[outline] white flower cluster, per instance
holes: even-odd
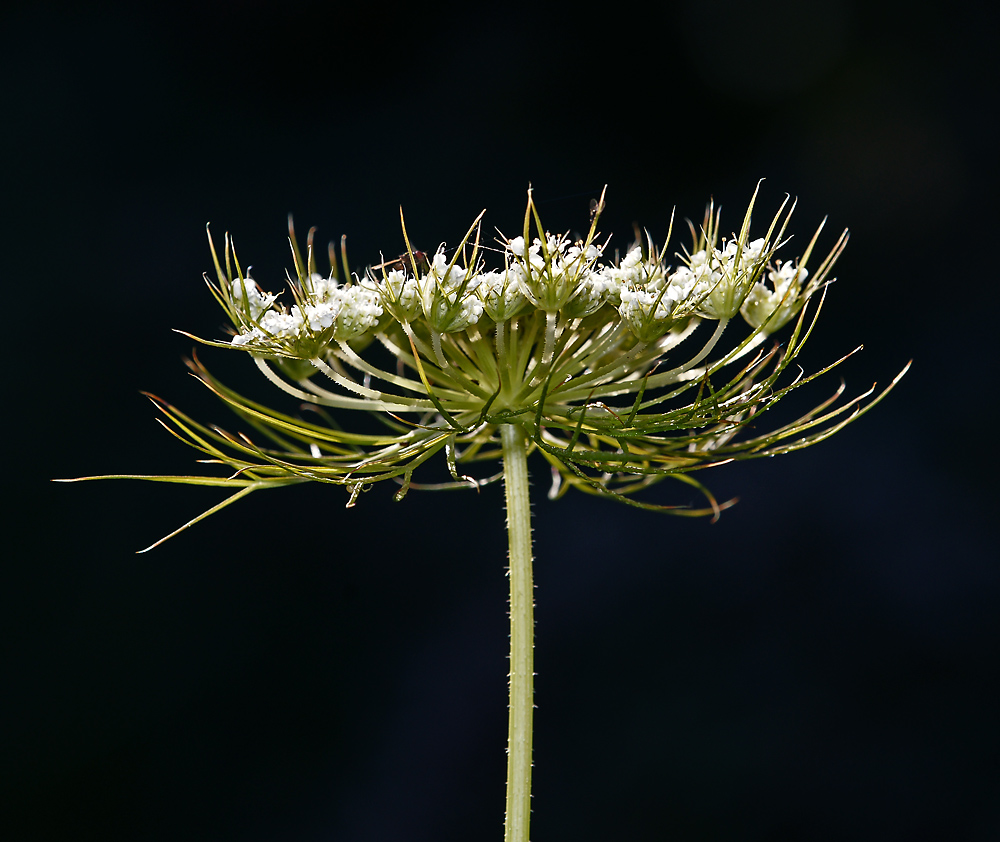
[[[449,262],[443,250],[439,249],[432,259],[428,270],[419,281],[423,313],[433,328],[442,333],[458,332],[476,324],[484,310],[482,302],[475,293],[481,282],[483,275]]]
[[[481,275],[477,292],[487,315],[495,322],[504,322],[512,318],[526,308],[529,304],[513,272],[506,270],[504,271],[489,271]]]
[[[412,323],[422,318],[437,333],[455,333],[475,326],[484,313],[494,322],[505,322],[530,307],[570,319],[585,318],[609,304],[640,341],[653,342],[681,320],[693,317],[730,319],[739,311],[754,328],[766,323],[770,331],[784,324],[801,306],[801,289],[808,272],[790,262],[768,272],[773,290],[760,281],[771,250],[763,238],[748,243],[733,239],[689,255],[672,271],[655,252],[647,256],[635,245],[617,265],[601,265],[602,248],[588,243],[572,243],[567,237],[548,234],[528,245],[520,235],[505,243],[505,269],[485,271],[449,260],[442,246],[414,276],[414,260],[378,274],[372,270],[360,281],[347,285],[314,274],[302,287],[299,303],[286,310],[249,279],[232,282],[232,300],[245,317],[240,323],[253,326],[233,337],[233,345],[265,348],[276,341],[287,346],[299,340],[327,342],[355,339],[375,327],[384,311],[399,322]]]
[[[231,289],[234,302],[242,309],[244,309],[244,290],[246,294],[246,301],[245,308],[252,319],[256,319],[273,304],[277,296],[263,293],[252,278],[246,277],[242,281],[238,279],[232,282]]]
[[[570,307],[571,311],[581,310],[586,312],[572,312],[568,314],[577,317],[596,311],[604,302],[604,284],[593,269],[602,251],[594,245],[572,244],[567,237],[547,234],[544,242],[537,238],[527,248],[523,236],[516,237],[507,243],[507,251],[513,259],[509,264],[509,269],[522,293],[538,309],[550,312],[562,311],[572,301],[582,295],[584,299],[582,306]]]
[[[384,307],[400,322],[411,322],[422,313],[422,304],[419,284],[416,278],[409,276],[402,269],[394,269],[386,273],[380,282],[376,282],[369,278],[364,282],[379,295]]]
[[[247,312],[256,326],[233,337],[232,345],[267,346],[275,339],[290,343],[300,340],[322,337],[328,340],[346,340],[358,337],[373,327],[383,312],[377,292],[359,285],[341,286],[334,280],[312,275],[306,303],[293,305],[287,313],[282,309],[271,309],[277,296],[262,293],[256,283],[248,279],[234,281],[232,285],[234,302],[242,303],[242,292],[244,285],[247,292]]]
[[[738,312],[754,280],[759,274],[767,251],[765,241],[761,238],[741,246],[738,240],[723,241],[723,249],[712,248],[711,253],[701,249],[688,258],[688,265],[679,267],[674,276],[680,284],[692,283],[690,295],[699,300],[698,314],[713,319],[730,318]]]
[[[763,282],[757,281],[742,305],[741,312],[748,323],[755,328],[766,325],[769,332],[773,332],[781,328],[798,312],[808,295],[802,295],[803,284],[809,275],[808,269],[793,262],[779,263],[777,268],[767,273],[774,290],[768,288]]]
[[[616,286],[619,300],[618,311],[622,318],[635,335],[642,341],[652,341],[667,331],[674,322],[690,313],[692,309],[681,306],[690,299],[697,280],[688,272],[678,271],[669,276],[666,267],[660,261],[644,259],[640,247],[636,246],[626,256],[617,267],[610,267],[604,270],[611,283]]]

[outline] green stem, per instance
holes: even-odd
[[[533,592],[530,508],[525,436],[522,427],[514,424],[501,424],[500,429],[502,439],[509,551],[510,605],[511,638],[509,690],[509,722],[505,842],[529,842],[533,701]]]

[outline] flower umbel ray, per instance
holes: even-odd
[[[407,243],[407,254],[352,275],[331,244],[329,274],[318,274],[312,228],[303,254],[289,219],[292,264],[285,292],[271,293],[243,271],[228,233],[221,260],[209,233],[215,279],[204,279],[233,326],[229,340],[195,338],[199,343],[249,355],[266,379],[299,403],[297,414],[286,414],[239,394],[216,379],[196,355],[187,363],[196,377],[237,414],[243,430],[236,434],[198,422],[154,396],[167,430],[202,454],[201,463],[223,467],[221,476],[108,476],[223,487],[232,494],[153,546],[257,490],[310,481],[344,486],[351,507],[362,490],[384,479],[395,483],[397,501],[411,489],[477,488],[500,479],[500,425],[516,424],[553,470],[553,499],[570,488],[681,516],[716,515],[734,501],[718,503],[694,472],[737,459],[758,458],[805,448],[830,436],[874,407],[904,375],[906,368],[885,388],[842,401],[843,384],[830,397],[797,419],[767,429],[763,416],[788,394],[830,371],[854,352],[809,375],[793,365],[812,333],[832,279],[831,272],[848,239],[844,231],[821,260],[814,255],[822,223],[797,259],[778,258],[795,205],[786,199],[758,238],[750,234],[756,190],[736,233],[723,237],[720,212],[710,203],[700,226],[691,225],[691,244],[672,257],[650,240],[632,244],[620,261],[605,260],[607,242],[597,233],[603,194],[586,236],[579,240],[545,230],[530,192],[520,235],[499,240],[502,265],[487,266],[479,215],[455,247],[424,256]],[[694,488],[706,502],[702,507],[656,504],[635,496],[667,478]],[[443,450],[451,482],[417,483],[413,478],[417,468]],[[376,415],[383,432],[352,432],[343,427],[352,410]],[[770,336],[785,327],[788,333],[778,343]]]

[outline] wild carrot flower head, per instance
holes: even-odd
[[[692,473],[727,461],[785,453],[817,443],[857,418],[889,390],[862,404],[872,391],[837,406],[839,393],[793,421],[765,429],[762,416],[785,396],[829,370],[842,359],[814,374],[786,373],[810,336],[848,233],[842,233],[822,260],[813,255],[823,224],[797,258],[778,257],[794,207],[787,199],[762,231],[750,233],[756,192],[736,233],[723,237],[720,212],[710,204],[687,249],[672,255],[646,237],[615,260],[597,230],[603,195],[586,236],[578,240],[545,230],[530,193],[521,231],[490,249],[481,244],[481,213],[456,246],[427,255],[413,249],[405,232],[407,254],[352,275],[330,245],[330,274],[319,275],[311,230],[304,256],[289,221],[293,267],[285,291],[244,273],[227,234],[222,262],[209,235],[216,280],[205,280],[232,324],[232,337],[199,342],[248,354],[267,380],[314,412],[282,413],[237,394],[214,378],[197,358],[191,364],[198,377],[237,413],[247,430],[237,435],[201,424],[156,398],[173,431],[214,463],[227,466],[226,477],[157,477],[163,480],[225,486],[236,492],[206,515],[257,489],[309,480],[344,486],[352,506],[360,491],[381,480],[392,480],[401,499],[410,488],[480,487],[502,475],[479,463],[497,463],[499,424],[520,424],[533,448],[551,465],[554,498],[570,487],[681,515],[717,514],[721,507]],[[634,495],[669,477],[695,487],[708,501],[702,508],[653,504]],[[413,480],[416,470],[442,450],[452,481],[430,485]],[[374,414],[381,422],[381,432],[350,431],[351,410]],[[791,323],[780,345],[768,336]]]

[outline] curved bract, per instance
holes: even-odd
[[[607,261],[597,230],[603,195],[587,234],[580,242],[544,230],[530,194],[521,234],[499,242],[502,265],[486,266],[479,216],[457,247],[426,256],[409,246],[402,257],[351,276],[330,247],[331,274],[318,274],[311,230],[304,257],[289,223],[294,268],[284,302],[243,272],[228,234],[221,262],[209,236],[217,276],[208,286],[234,326],[232,339],[198,341],[248,354],[269,381],[315,411],[288,416],[238,394],[214,378],[196,356],[190,364],[198,378],[238,414],[249,430],[238,435],[200,424],[163,401],[155,399],[174,434],[229,471],[227,477],[145,477],[161,481],[232,487],[234,495],[196,520],[255,490],[307,480],[343,485],[352,506],[361,490],[383,479],[398,483],[397,500],[411,488],[477,487],[501,478],[499,425],[518,424],[553,469],[553,498],[571,487],[679,515],[718,514],[721,506],[691,473],[727,461],[786,453],[822,441],[876,404],[903,374],[882,391],[839,402],[842,389],[801,417],[765,431],[760,418],[784,396],[830,370],[842,359],[811,375],[787,372],[810,336],[847,233],[818,261],[812,256],[822,224],[800,257],[786,262],[777,257],[794,204],[784,203],[760,237],[750,236],[755,193],[737,235],[721,238],[720,215],[710,204],[700,227],[691,226],[692,244],[671,262],[652,241],[634,244],[620,261]],[[661,506],[634,499],[636,493],[669,477],[697,488],[707,502],[703,508]],[[415,470],[442,450],[452,481],[427,485],[414,480]],[[382,420],[382,433],[349,432],[350,409],[374,413]],[[779,344],[767,337],[787,325],[788,333]]]

